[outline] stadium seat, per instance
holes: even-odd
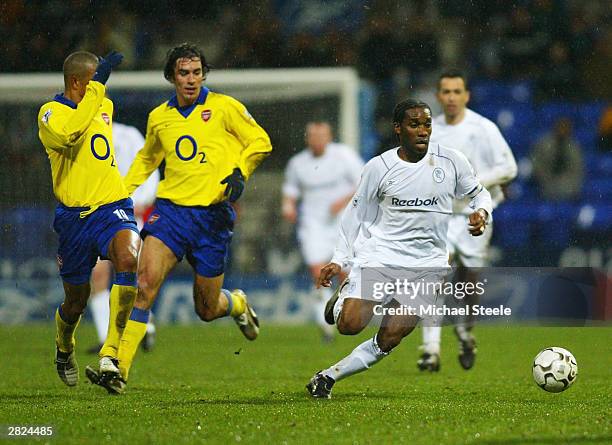
[[[495,104],[499,106],[506,106],[515,103],[522,103],[524,104],[531,103],[533,94],[533,87],[532,82],[528,81],[507,82],[501,82],[493,80],[478,80],[472,82],[471,89],[471,95],[472,105],[476,107],[483,104]]]

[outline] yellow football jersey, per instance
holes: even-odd
[[[157,197],[167,199],[178,205],[191,206],[207,206],[225,200],[224,192],[227,186],[220,182],[238,167],[247,179],[265,157],[271,152],[272,148],[269,136],[256,122],[241,103],[228,96],[212,92],[203,87],[194,105],[179,108],[176,96],[154,109],[149,115],[145,145],[139,152],[124,180],[130,194],[165,160],[165,175],[158,187]]]
[[[54,100],[43,105],[38,114],[39,137],[46,150],[51,166],[54,194],[59,201],[68,207],[89,207],[93,210],[99,206],[126,198],[128,194],[116,164],[112,136],[113,103],[105,97],[105,86],[98,82],[90,81],[82,101],[77,105],[59,93]]]

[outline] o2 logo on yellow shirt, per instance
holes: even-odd
[[[114,160],[114,156],[110,155],[111,151],[109,141],[104,135],[100,134],[95,134],[91,137],[90,144],[91,150],[94,157],[99,160],[103,161],[111,157],[111,166],[115,166]],[[96,139],[100,139],[104,142],[105,150],[103,154],[99,153],[96,148]]]
[[[178,138],[175,145],[175,151],[178,158],[183,161],[190,161],[195,158],[197,154],[201,156],[199,163],[206,163],[204,151],[197,152],[197,144],[195,140],[192,136],[187,135],[183,135]],[[188,141],[182,144],[183,141]]]

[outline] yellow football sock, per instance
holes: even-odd
[[[129,321],[128,321],[120,341],[120,345],[118,353],[119,368],[124,379],[127,381],[130,368],[139,345],[146,333],[147,324],[149,316],[149,311],[134,307],[132,311]]]
[[[64,315],[60,304],[55,314],[56,328],[56,345],[61,352],[72,352],[75,346],[76,342],[74,337],[74,333],[79,323],[81,317],[79,316],[76,322],[72,324],[67,323],[64,319]]]
[[[243,296],[239,293],[235,292],[231,292],[225,289],[222,289],[221,293],[227,298],[228,302],[228,315],[232,317],[236,317],[243,314],[246,309],[246,301]]]
[[[108,356],[117,358],[121,338],[125,329],[137,295],[136,278],[136,273],[116,273],[115,281],[111,289],[110,296],[110,311],[108,331],[106,340],[99,353],[100,357]]]

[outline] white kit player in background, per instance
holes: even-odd
[[[466,78],[460,71],[448,71],[439,76],[437,96],[444,112],[434,119],[431,141],[445,146],[449,146],[463,153],[470,162],[479,180],[490,192],[494,208],[505,198],[501,186],[513,180],[517,173],[517,165],[510,148],[496,125],[491,121],[466,107],[470,97]],[[488,266],[488,250],[492,235],[492,226],[482,237],[472,237],[465,228],[466,217],[472,212],[466,200],[456,200],[453,207],[453,216],[449,222],[448,245],[451,260],[458,266],[455,279],[462,282],[477,282],[478,274],[475,268]],[[428,326],[423,328],[423,339],[422,354],[417,363],[420,370],[438,371],[440,367],[440,349],[441,327]],[[458,320],[455,330],[459,340],[459,361],[464,369],[469,369],[474,365],[476,350],[475,338],[471,332],[474,325],[473,316]],[[463,301],[467,305],[478,304],[477,295],[472,295]]]
[[[376,271],[383,275],[391,268],[404,271],[417,270],[414,281],[425,280],[440,283],[443,278],[439,272],[449,270],[446,242],[448,225],[451,218],[453,199],[467,196],[473,210],[464,226],[476,237],[483,234],[492,209],[490,194],[479,182],[465,156],[457,151],[429,142],[432,122],[431,111],[426,103],[407,99],[396,106],[393,118],[393,129],[400,142],[400,146],[387,151],[369,161],[364,168],[358,188],[353,198],[342,214],[341,227],[333,258],[321,271],[317,284],[326,287],[331,286],[331,278],[339,273],[342,268],[352,265],[348,279],[333,296],[329,306],[340,334],[354,335],[362,331],[373,317],[375,310],[401,309],[400,305],[410,304],[406,298],[419,300],[421,307],[431,307],[439,302],[437,293],[421,292],[408,296],[396,292],[380,297],[362,288],[361,276]],[[411,332],[422,317],[406,313],[386,312],[376,335],[358,346],[346,357],[330,367],[315,374],[307,385],[307,390],[312,397],[329,399],[332,387],[337,381],[369,368],[386,356]],[[358,236],[363,237],[358,250],[354,252],[354,243]]]
[[[314,282],[318,278],[320,270],[332,257],[337,238],[340,214],[355,192],[364,163],[355,150],[343,144],[334,143],[330,123],[322,121],[307,123],[305,134],[307,148],[293,156],[287,165],[283,190],[282,215],[290,223],[297,223],[297,233],[301,251]],[[333,338],[333,327],[327,324],[323,317],[325,304],[332,294],[329,288],[313,289],[317,301],[313,306],[315,319],[323,332],[325,341]]]
[[[104,343],[106,336],[110,313],[109,302],[109,287],[112,271],[110,261],[103,261],[99,260],[92,272],[92,296],[88,304],[91,311],[100,344]],[[122,176],[126,175],[137,153],[144,145],[145,139],[137,128],[113,121],[113,141],[115,148],[116,163]],[[134,210],[139,229],[141,229],[144,223],[143,219],[150,210],[155,200],[156,192],[159,181],[159,172],[155,171],[133,194]],[[147,328],[147,333],[142,344],[145,351],[151,350],[154,342],[155,328],[151,316]],[[89,350],[93,353],[97,353],[99,349],[97,345]]]

